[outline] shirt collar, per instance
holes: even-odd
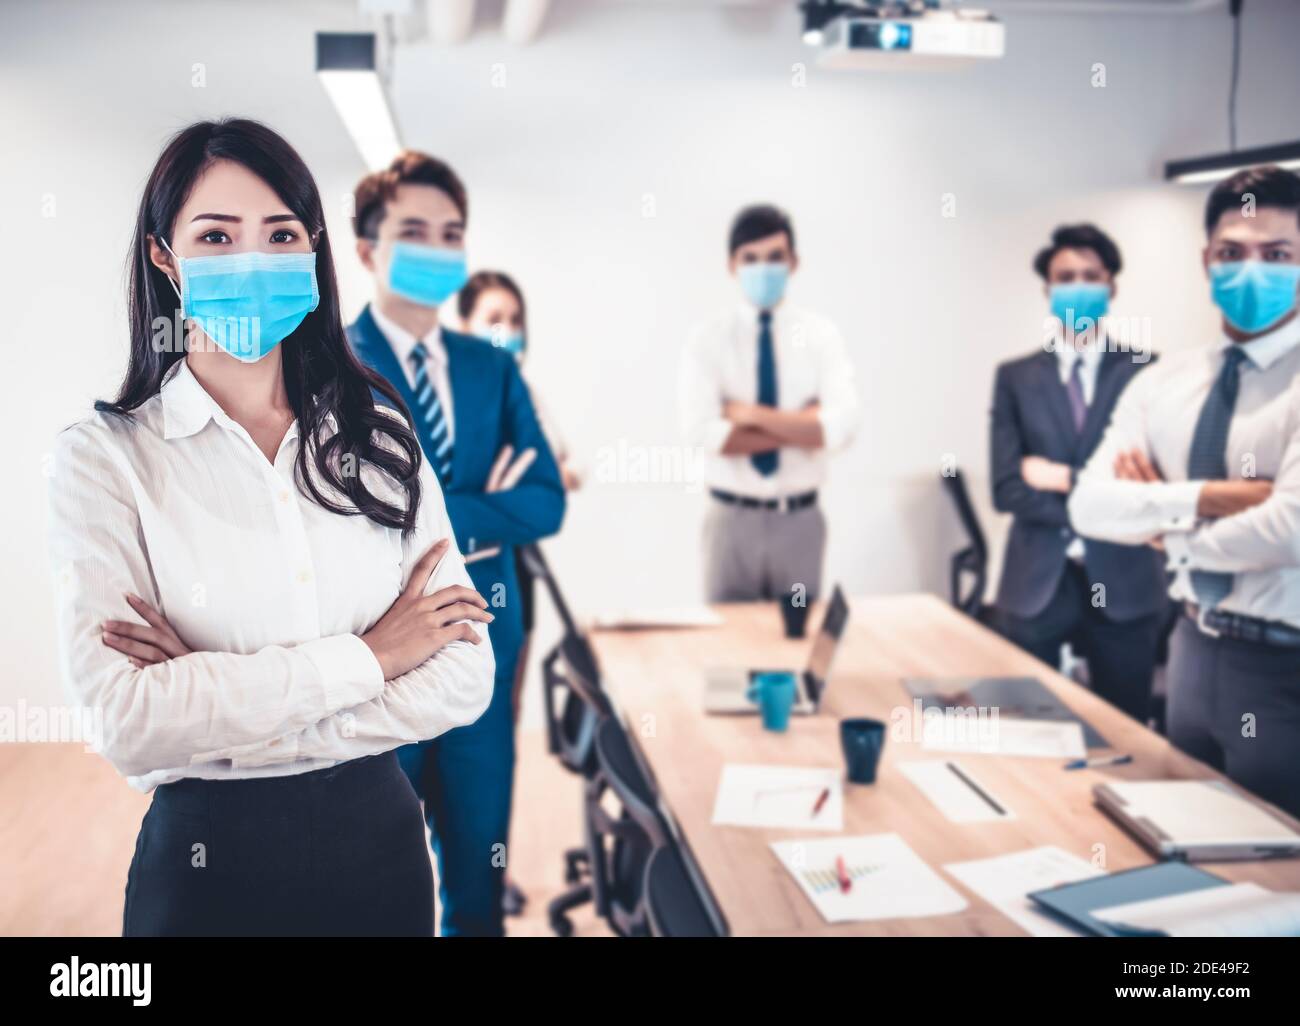
[[[163,435],[167,439],[187,437],[201,431],[210,420],[216,421],[220,426],[246,436],[246,432],[228,415],[203,387],[190,369],[186,358],[181,358],[165,373],[160,391],[163,414]],[[299,425],[296,417],[289,426],[282,444],[292,438],[297,438]]]
[[[1239,345],[1253,367],[1261,370],[1265,370],[1293,349],[1300,341],[1300,316],[1296,316],[1283,325],[1246,343],[1236,343],[1225,334],[1221,338],[1218,351],[1222,352],[1234,345]]]
[[[761,312],[759,308],[746,300],[740,299],[735,306],[735,316],[746,326],[752,326],[756,331],[759,324]],[[779,303],[770,310],[771,317],[770,323],[775,325],[782,320],[790,308],[788,298]]]
[[[224,413],[193,375],[186,358],[181,358],[165,374],[160,390],[163,413],[164,437],[170,439],[194,435],[219,413],[224,417]]]
[[[406,367],[417,340],[412,334],[382,313],[373,303],[371,309],[372,315],[381,332],[385,336],[402,366]],[[432,331],[422,340],[431,356],[440,363],[446,364],[446,350],[442,339],[440,326],[436,325]]]
[[[1095,372],[1104,354],[1104,349],[1102,345],[1092,344],[1080,350],[1065,345],[1057,346],[1055,350],[1060,377],[1063,382],[1068,381],[1076,361],[1080,362],[1084,373],[1090,373]]]

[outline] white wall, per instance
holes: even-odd
[[[944,590],[947,559],[960,537],[936,478],[946,452],[971,474],[995,539],[1005,528],[987,516],[986,423],[993,364],[1036,345],[1044,302],[1028,261],[1059,220],[1092,218],[1117,236],[1127,261],[1115,312],[1151,318],[1157,349],[1200,344],[1212,335],[1212,315],[1199,269],[1201,191],[1161,183],[1163,159],[1226,148],[1227,16],[1008,15],[1008,57],[987,67],[933,74],[808,73],[804,87],[792,85],[794,63],[810,61],[790,5],[761,9],[559,0],[538,43],[511,48],[486,21],[464,47],[409,46],[396,59],[396,104],[406,141],[452,160],[471,186],[471,262],[516,274],[530,299],[532,375],[595,476],[618,446],[676,446],[676,359],[689,324],[734,297],[724,266],[726,225],[737,206],[772,199],[794,213],[804,263],[791,297],[838,320],[859,369],[865,411],[858,442],[836,462],[826,499],[831,525],[828,573],[856,591]],[[0,10],[0,113],[5,127],[0,262],[8,330],[0,334],[6,384],[0,426],[9,454],[2,551],[8,586],[0,597],[1,699],[56,700],[52,599],[44,553],[43,457],[55,432],[115,388],[126,357],[122,268],[140,187],[166,135],[195,118],[235,112],[265,119],[299,146],[326,194],[349,314],[365,300],[365,279],[348,255],[344,199],[362,168],[312,73],[314,30],[369,28],[349,2],[210,2],[6,3]],[[691,486],[594,480],[576,499],[551,556],[580,609],[689,601],[699,597],[697,543],[704,498]],[[1300,69],[1293,56],[1300,6],[1286,0],[1255,0],[1247,7],[1239,143],[1251,145],[1300,137]],[[957,217],[942,217],[942,194],[956,195]],[[1106,88],[1091,86],[1096,62],[1106,65]],[[204,64],[206,85],[193,86],[194,64]]]

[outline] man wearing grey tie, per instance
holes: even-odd
[[[857,426],[858,408],[853,370],[839,330],[826,318],[791,305],[785,297],[787,283],[799,266],[793,224],[782,210],[765,205],[744,208],[733,222],[728,241],[728,267],[741,293],[728,311],[697,326],[686,347],[681,365],[680,394],[683,429],[690,444],[704,451],[704,483],[710,491],[704,534],[705,591],[710,602],[784,598],[798,604],[818,598],[827,528],[818,500],[830,453],[849,445]]]
[[[1084,541],[1069,527],[1066,503],[1076,475],[1098,444],[1118,397],[1150,360],[1150,353],[1126,351],[1111,343],[1102,326],[1122,263],[1117,245],[1092,224],[1059,226],[1034,262],[1050,305],[1043,346],[1029,355],[1003,364],[997,370],[990,436],[994,507],[1013,516],[996,603],[995,624],[1006,637],[1055,668],[1065,642],[1088,664],[1090,686],[1098,694],[1142,723],[1147,719],[1160,629],[1168,616],[1161,557],[1148,547]]]
[[[1080,476],[1068,508],[1074,528],[1087,537],[1150,545],[1163,551],[1173,576],[1170,592],[1183,613],[1172,637],[1168,675],[1168,728],[1171,742],[1293,814],[1300,814],[1300,325],[1296,296],[1300,283],[1300,177],[1271,165],[1239,172],[1211,190],[1204,217],[1209,241],[1202,255],[1212,297],[1220,312],[1222,337],[1217,345],[1167,357],[1139,379],[1120,401],[1101,445]]]

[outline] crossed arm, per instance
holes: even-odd
[[[1151,544],[1168,552],[1171,570],[1201,569],[1228,572],[1248,571],[1300,564],[1300,390],[1279,406],[1279,429],[1290,437],[1275,481],[1256,478],[1167,482],[1151,454],[1146,425],[1146,395],[1141,377],[1122,397],[1102,442],[1082,473],[1068,503],[1071,520],[1080,535],[1127,544]]]
[[[732,425],[720,451],[725,455],[748,455],[776,450],[784,446],[814,449],[825,447],[825,435],[820,418],[820,404],[814,401],[800,411],[785,411],[758,404],[730,401],[723,404],[723,416]]]

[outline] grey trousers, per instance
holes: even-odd
[[[823,557],[826,538],[826,522],[820,507],[816,505],[792,512],[747,508],[729,504],[710,498],[703,533],[706,596],[709,602],[732,602],[774,599],[789,595],[797,584],[805,587],[808,601],[816,599],[821,591]]]
[[[1187,618],[1181,616],[1170,641],[1167,712],[1168,738],[1178,748],[1220,770],[1243,787],[1295,816],[1300,816],[1300,649],[1288,649],[1206,636]]]

